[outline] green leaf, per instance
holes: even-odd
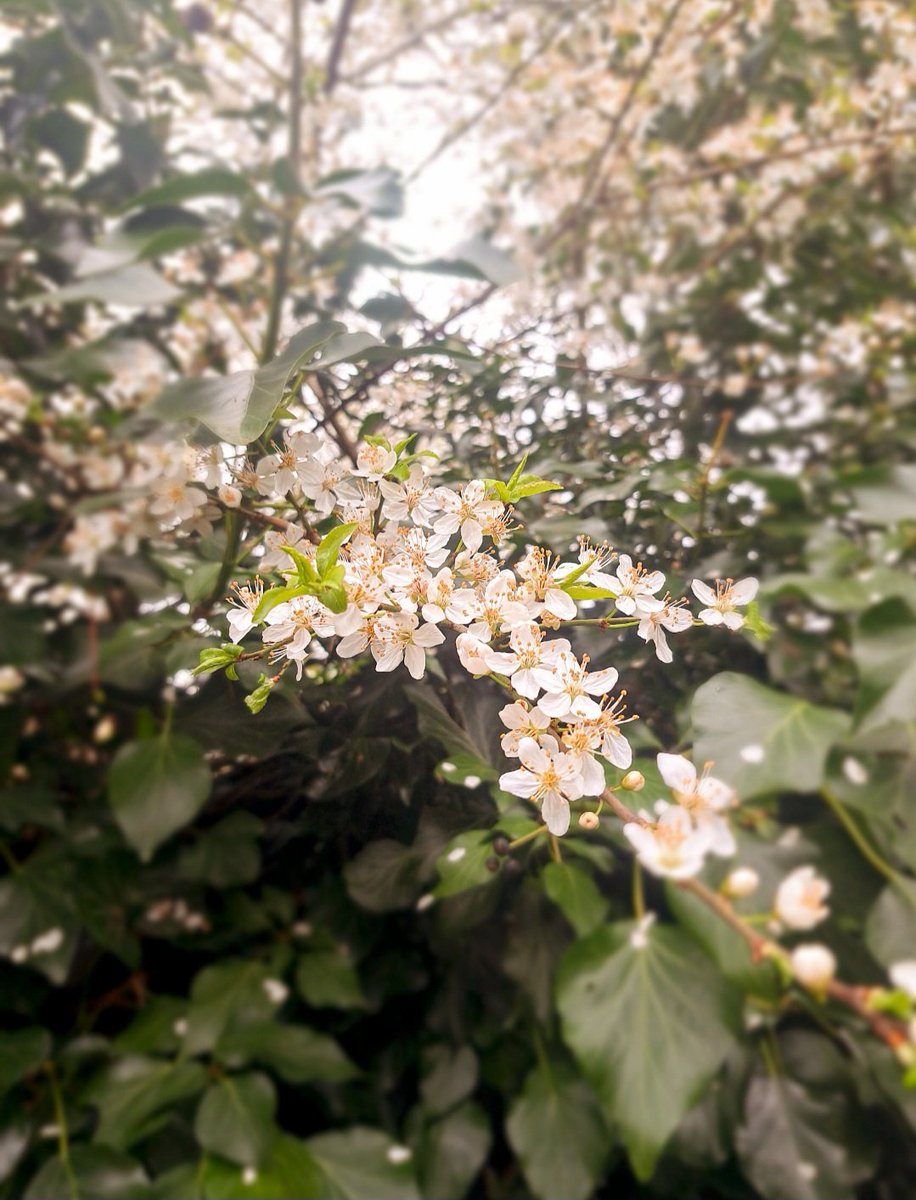
[[[194,845],[183,850],[179,859],[178,872],[181,877],[203,882],[213,887],[222,889],[252,883],[260,875],[261,857],[257,839],[263,831],[263,822],[249,813],[240,811],[231,814],[201,835]]]
[[[125,210],[178,204],[186,200],[212,196],[231,196],[243,198],[252,194],[253,189],[245,176],[222,167],[211,167],[178,176],[161,184],[134,195],[124,206]]]
[[[358,527],[357,522],[342,524],[336,527],[323,537],[317,548],[315,559],[318,572],[322,579],[326,577],[329,571],[337,562],[341,547]]]
[[[55,984],[63,985],[75,953],[80,930],[72,893],[72,878],[65,873],[66,864],[51,851],[39,851],[30,858],[24,867],[0,880],[0,953],[18,963],[23,963],[43,973]]]
[[[560,909],[580,937],[586,936],[603,923],[608,911],[608,904],[591,877],[579,868],[567,863],[550,862],[544,869],[541,876],[545,892]]]
[[[428,1123],[419,1139],[417,1167],[423,1195],[441,1200],[462,1200],[487,1159],[491,1144],[490,1121],[486,1113],[474,1104],[466,1103],[446,1116]]]
[[[200,651],[198,664],[192,670],[193,675],[208,673],[234,664],[243,651],[243,646],[230,643],[217,648],[213,647],[205,648]]]
[[[143,263],[131,263],[112,270],[101,271],[83,276],[79,280],[53,291],[35,294],[20,302],[20,306],[33,308],[51,304],[56,305],[94,301],[102,304],[136,308],[153,307],[177,302],[183,293],[165,280],[151,267]]]
[[[590,585],[571,585],[567,586],[564,584],[563,589],[573,600],[587,600],[616,599],[615,594],[608,589],[597,587]]]
[[[499,871],[491,871],[485,864],[494,857],[491,830],[474,830],[457,836],[450,841],[437,860],[436,865],[440,880],[431,892],[439,900],[493,882]]]
[[[902,875],[896,877],[884,887],[868,914],[865,926],[865,941],[871,953],[882,966],[888,967],[897,962],[914,957],[914,931],[916,927],[916,881]]]
[[[347,892],[356,904],[370,912],[386,912],[408,907],[416,900],[419,891],[421,856],[417,850],[392,839],[381,839],[369,842],[343,869]]]
[[[420,1087],[420,1092],[425,1110],[432,1115],[441,1116],[453,1109],[472,1094],[478,1082],[479,1070],[477,1056],[469,1045],[453,1048],[444,1044],[437,1044],[427,1049],[423,1056],[424,1075]]]
[[[47,1030],[34,1026],[8,1032],[0,1030],[0,1094],[4,1094],[22,1078],[38,1070],[51,1051],[51,1037]]]
[[[872,1174],[873,1154],[864,1143],[861,1125],[848,1110],[841,1093],[831,1090],[817,1094],[793,1079],[760,1074],[753,1077],[746,1097],[744,1123],[737,1131],[735,1145],[742,1169],[760,1194],[769,1200],[855,1200],[858,1185]]]
[[[244,699],[244,703],[251,713],[255,715],[263,710],[276,684],[274,679],[268,677],[262,673],[259,677],[258,684]]]
[[[198,744],[186,735],[168,733],[156,738],[128,743],[121,747],[110,766],[108,777],[108,798],[116,819],[125,836],[144,862],[149,862],[157,848],[175,832],[188,824],[205,804],[212,787],[211,773]]]
[[[357,1009],[366,1007],[367,1003],[358,974],[348,954],[339,947],[331,949],[319,949],[307,951],[301,956],[296,971],[296,984],[298,992],[309,1005],[315,1008]]]
[[[207,1074],[199,1064],[188,1062],[166,1062],[139,1055],[132,1055],[117,1061],[97,1075],[84,1091],[82,1099],[98,1108],[99,1122],[94,1134],[94,1141],[122,1150],[146,1138],[167,1120],[176,1105],[197,1095],[207,1084]]]
[[[267,1077],[259,1072],[233,1076],[223,1076],[213,1083],[202,1098],[195,1117],[194,1134],[205,1150],[245,1166],[257,1166],[262,1161],[275,1135],[274,1116],[276,1105],[275,1088]]]
[[[323,1171],[326,1179],[326,1189],[322,1195],[322,1200],[411,1200],[420,1200],[409,1155],[405,1158],[389,1137],[378,1130],[357,1126],[342,1132],[327,1133],[308,1139],[306,1144]]]
[[[587,1200],[592,1194],[613,1144],[594,1095],[586,1083],[564,1063],[546,1061],[530,1072],[518,1097],[512,1104],[506,1124],[510,1144],[520,1160],[533,1194],[546,1200]]]
[[[192,1055],[213,1051],[222,1037],[228,1030],[271,1020],[279,1001],[272,998],[270,984],[273,976],[266,964],[240,959],[230,959],[203,969],[194,979],[184,1041],[185,1054]]]
[[[237,372],[228,376],[187,379],[165,388],[152,407],[159,416],[169,419],[193,419],[201,422],[220,438],[234,444],[247,444],[257,439],[266,429],[279,405],[291,375],[311,360],[320,349],[345,328],[338,322],[328,321],[314,324],[303,329],[290,340],[283,352],[269,363],[257,369]]]
[[[383,166],[366,170],[341,170],[326,176],[318,182],[315,191],[320,195],[337,197],[354,207],[363,208],[377,216],[394,217],[401,216],[403,209],[403,191],[399,175],[388,167]]]
[[[325,1177],[305,1142],[281,1133],[275,1139],[261,1167],[255,1172],[218,1158],[207,1155],[203,1171],[201,1200],[266,1200],[323,1200],[327,1194]],[[200,1176],[196,1171],[189,1183],[182,1183],[173,1200],[186,1200],[200,1184]]]
[[[58,1155],[47,1160],[31,1181],[23,1196],[23,1200],[60,1200],[74,1195],[102,1200],[142,1200],[149,1196],[149,1181],[143,1168],[136,1160],[107,1147],[78,1144],[70,1147],[68,1164],[64,1164]]]
[[[881,525],[892,525],[898,522],[916,520],[916,464],[899,465],[868,468],[845,481],[852,491],[859,515],[867,523]]]
[[[813,791],[823,784],[827,754],[833,745],[848,732],[851,723],[847,714],[769,689],[746,676],[726,672],[716,676],[697,689],[692,706],[692,720],[695,733],[694,758],[697,763],[712,761],[714,775],[734,785],[741,800],[780,789],[802,792]]]
[[[269,613],[280,604],[307,594],[315,594],[317,583],[301,583],[296,585],[280,586],[268,589],[263,595],[252,615],[254,623],[258,624],[262,622]]]
[[[706,1089],[733,1043],[731,1028],[737,1017],[738,996],[701,951],[676,930],[657,926],[646,929],[626,923],[603,928],[573,947],[564,958],[557,983],[557,1003],[565,1039],[596,1092],[609,1121],[619,1129],[637,1177],[645,1182],[652,1174],[659,1155],[680,1120]]]
[[[288,1083],[301,1084],[317,1082],[342,1083],[359,1076],[359,1071],[333,1038],[305,1026],[271,1021],[232,1029],[221,1037],[218,1048],[218,1058],[228,1067],[236,1069],[254,1061],[262,1064]]]

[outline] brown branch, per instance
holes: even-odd
[[[769,957],[786,961],[786,952],[779,944],[760,933],[745,922],[722,894],[714,891],[695,878],[674,881],[681,890],[693,895],[737,933],[747,945],[755,962],[762,962]],[[894,1051],[907,1041],[907,1035],[902,1022],[872,1010],[869,1006],[871,989],[834,980],[826,987],[826,995],[864,1020],[876,1036]],[[632,823],[651,828],[653,823],[636,814],[611,789],[605,789],[600,798],[626,823]]]
[[[323,88],[326,95],[330,95],[334,90],[340,78],[339,70],[343,52],[349,31],[351,22],[358,0],[342,0],[340,11],[336,24],[325,70],[325,76]]]
[[[298,185],[301,174],[301,142],[304,66],[302,42],[302,0],[290,0],[290,26],[291,60],[289,82],[288,143],[287,154],[294,180]],[[290,196],[287,201],[287,213],[282,225],[280,243],[274,265],[274,279],[260,361],[267,362],[272,358],[276,350],[283,305],[288,286],[288,261],[292,248],[293,234],[300,203],[299,196]]]

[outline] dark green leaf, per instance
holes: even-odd
[[[110,767],[108,779],[108,798],[120,827],[143,861],[148,861],[161,843],[192,820],[207,800],[212,786],[211,773],[198,744],[183,734],[167,733],[157,738],[128,743],[121,747]]]
[[[195,1117],[194,1130],[197,1140],[208,1151],[244,1166],[256,1167],[266,1155],[275,1134],[274,1117],[276,1099],[274,1087],[267,1077],[257,1072],[242,1075],[222,1076],[213,1083],[202,1098]]]

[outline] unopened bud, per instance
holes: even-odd
[[[586,811],[581,814],[578,819],[579,826],[586,830],[595,830],[600,824],[598,815],[590,811]]]
[[[837,965],[836,958],[826,946],[818,943],[810,943],[797,946],[792,952],[790,958],[791,966],[796,980],[805,987],[816,992],[824,992],[834,978]]]
[[[727,895],[734,898],[743,898],[752,894],[759,885],[760,879],[758,873],[750,867],[739,867],[732,871],[725,880],[722,886],[722,891]]]
[[[631,791],[639,791],[643,789],[646,781],[644,776],[639,770],[631,770],[626,773],[621,781],[621,786],[624,790]]]

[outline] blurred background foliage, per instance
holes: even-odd
[[[639,965],[632,944],[631,864],[614,821],[565,841],[562,864],[535,848],[494,856],[493,839],[534,828],[498,790],[497,688],[470,681],[450,656],[419,686],[331,661],[281,685],[256,717],[222,675],[192,682],[188,671],[224,623],[228,583],[257,569],[258,513],[219,511],[164,529],[149,501],[189,435],[196,446],[258,443],[278,411],[311,416],[347,451],[367,431],[417,432],[447,479],[510,475],[526,449],[533,469],[564,488],[520,505],[526,537],[564,551],[581,532],[661,567],[675,596],[695,577],[758,575],[769,640],[712,631],[682,639],[667,669],[640,643],[585,629],[576,648],[618,666],[640,720],[635,745],[652,788],[655,749],[689,748],[740,789],[739,854],[764,880],[744,911],[764,910],[786,870],[813,862],[833,883],[827,940],[850,982],[882,985],[888,965],[916,955],[916,580],[916,428],[913,417],[914,18],[909,5],[871,0],[462,5],[303,0],[275,6],[142,0],[1,0],[0,317],[0,520],[3,532],[0,951],[1,1196],[14,1197],[632,1197],[902,1200],[913,1188],[916,1100],[892,1054],[855,1018],[791,994],[688,897],[649,880],[646,903],[661,916]],[[473,211],[457,244],[409,245],[411,192],[457,152],[440,201]],[[240,375],[274,360],[293,333],[325,321],[336,352],[259,375],[256,402],[233,408]],[[446,196],[466,172],[471,197]]]

